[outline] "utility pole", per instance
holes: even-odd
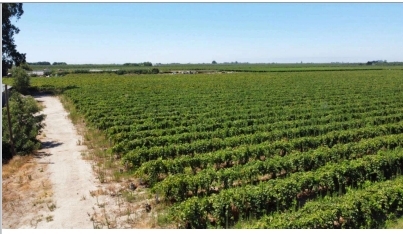
[[[9,109],[9,105],[8,88],[6,84],[5,86],[5,92],[6,104],[8,120],[8,124],[10,137],[10,141],[12,153],[12,156],[16,155],[14,145],[12,130],[11,121],[10,113]]]

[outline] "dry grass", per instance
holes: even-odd
[[[41,212],[47,212],[47,208],[46,204],[51,203],[52,190],[50,181],[47,179],[46,170],[46,164],[37,164],[33,156],[15,156],[6,164],[2,165],[2,228],[18,228],[22,226],[33,228],[35,228],[37,224],[43,220]],[[34,217],[31,221],[29,217]],[[49,222],[52,219],[48,218]]]

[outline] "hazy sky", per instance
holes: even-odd
[[[27,62],[47,61],[52,62],[66,62],[70,64],[93,63],[120,63],[149,61],[155,63],[211,63],[212,59],[220,63],[233,61],[257,63],[286,62],[364,62],[372,60],[403,61],[403,3],[251,3],[29,3],[23,3],[24,13],[19,21],[11,20],[21,31],[15,37],[18,52],[27,53]]]

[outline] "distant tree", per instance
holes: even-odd
[[[67,65],[67,63],[65,62],[55,62],[51,65]]]
[[[30,78],[26,71],[20,67],[15,67],[12,69],[13,85],[14,89],[19,92],[23,94],[27,94],[28,93],[28,89],[30,85]]]
[[[51,65],[51,63],[46,61],[41,62],[27,63],[30,65]]]
[[[124,63],[123,66],[141,66],[137,63]]]
[[[143,66],[152,66],[152,63],[150,62],[145,62],[144,61]]]
[[[2,3],[2,75],[6,77],[8,70],[12,68],[13,62],[17,66],[26,61],[26,54],[21,53],[16,50],[16,46],[14,42],[14,35],[19,33],[19,29],[11,23],[11,18],[16,17],[18,21],[24,12],[22,7],[23,3]]]
[[[214,60],[213,59],[212,64],[216,64],[218,63]]]

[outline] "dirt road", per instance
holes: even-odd
[[[15,167],[11,165],[3,166],[3,209],[2,224],[3,228],[60,228],[64,229],[83,228],[94,228],[90,215],[98,201],[89,192],[96,190],[99,184],[93,172],[90,162],[83,160],[82,153],[86,151],[86,146],[80,144],[82,137],[78,135],[76,130],[58,98],[50,95],[35,96],[36,100],[44,105],[43,113],[46,115],[45,126],[41,135],[42,149],[37,152],[27,161],[26,156],[21,158],[25,164],[21,167]],[[13,170],[5,176],[4,169]],[[14,164],[18,164],[18,159],[15,159]]]
[[[54,207],[53,214],[53,222],[39,222],[37,228],[94,228],[88,214],[92,212],[92,207],[96,201],[91,197],[89,191],[96,190],[96,179],[92,171],[91,164],[83,160],[81,153],[86,150],[86,146],[80,145],[79,142],[82,141],[82,137],[78,135],[76,130],[58,98],[54,96],[37,96],[36,100],[42,102],[45,107],[43,112],[46,116],[44,132],[45,138],[41,140],[44,147],[41,151],[49,155],[48,157],[43,157],[40,161],[49,163],[47,167],[47,171],[50,175],[50,181],[52,185],[53,196],[52,198]]]

